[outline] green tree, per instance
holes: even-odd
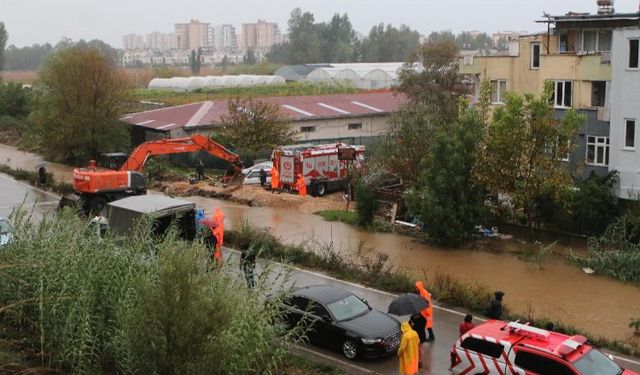
[[[201,64],[202,56],[201,57],[202,49],[198,47],[198,50],[192,50],[189,59],[189,65],[191,69],[192,74],[196,75],[199,74],[201,68]]]
[[[347,14],[341,15],[336,13],[329,23],[323,23],[318,25],[321,38],[323,61],[337,63],[354,61],[354,43],[356,39],[355,32]]]
[[[8,83],[0,86],[0,116],[25,117],[29,112],[28,103],[29,105],[29,89],[23,88],[23,85],[18,83]]]
[[[46,43],[42,45],[36,44],[19,48],[11,44],[5,51],[5,68],[8,70],[35,70],[39,68],[46,57],[53,51],[53,47],[50,44]]]
[[[8,34],[6,30],[4,22],[0,22],[0,72],[3,69],[5,61],[5,49],[8,38]]]
[[[254,49],[252,48],[248,48],[246,53],[243,57],[243,63],[247,65],[255,65],[257,62],[256,54]]]
[[[458,116],[458,97],[468,93],[468,88],[461,83],[461,77],[458,73],[457,59],[458,55],[458,50],[454,41],[448,38],[438,41],[429,41],[418,48],[414,55],[409,59],[404,68],[400,73],[400,81],[399,90],[408,95],[412,102],[421,102],[438,114],[437,119],[439,124],[451,124]],[[420,64],[424,69],[415,69],[415,64]]]
[[[366,62],[389,62],[406,61],[409,56],[416,51],[419,45],[420,36],[418,32],[409,28],[408,26],[402,25],[398,28],[391,25],[385,25],[381,23],[371,29],[368,35],[357,48],[361,61]]]
[[[119,71],[110,58],[93,48],[71,47],[62,50],[50,56],[39,75],[39,87],[36,109],[34,114],[41,151],[49,159],[70,163],[85,162],[89,159],[96,159],[101,152],[120,151],[129,145],[128,129],[118,121],[128,95],[127,79],[123,72]]]
[[[406,185],[413,186],[418,183],[421,167],[428,156],[434,130],[432,110],[421,103],[409,103],[391,115],[390,120],[391,126],[390,130],[385,136],[380,138],[374,150],[371,162],[376,168],[400,176]]]
[[[561,120],[556,119],[550,100],[553,90],[552,84],[546,83],[544,92],[538,97],[528,94],[523,96],[507,92],[505,105],[496,108],[491,122],[486,132],[484,143],[477,167],[478,178],[494,193],[505,193],[509,195],[515,208],[522,209],[526,217],[526,222],[531,231],[533,225],[536,199],[545,193],[553,197],[571,183],[569,170],[562,159],[573,150],[570,142],[574,137],[580,124],[584,121],[584,117],[571,109],[567,110]]]
[[[258,152],[264,150],[270,150],[278,146],[295,142],[297,133],[289,125],[287,117],[281,113],[277,105],[249,98],[237,98],[228,101],[228,114],[221,116],[221,123],[225,125],[216,133],[224,143],[230,143],[241,150],[248,151],[253,161]]]
[[[571,214],[576,230],[587,235],[599,235],[614,221],[618,213],[618,199],[614,192],[614,188],[617,182],[617,171],[612,171],[604,176],[599,176],[592,172],[589,177],[576,183],[578,190],[573,193],[571,201],[569,202]]]
[[[431,145],[431,161],[422,174],[418,185],[407,194],[407,204],[411,211],[418,214],[425,224],[425,230],[435,242],[448,246],[456,246],[470,239],[476,225],[482,222],[485,214],[483,189],[475,179],[473,172],[483,132],[483,124],[479,113],[473,109],[467,109],[468,103],[461,99],[461,115],[457,120],[448,126],[438,128]]]
[[[222,70],[224,72],[225,72],[229,64],[229,59],[227,55],[225,54],[221,62]]]
[[[317,27],[314,22],[315,20],[313,14],[309,12],[303,13],[300,8],[296,8],[291,13],[288,23],[288,33],[289,37],[288,46],[288,55],[289,63],[294,64],[316,63],[321,62],[322,57],[321,46],[321,42]]]

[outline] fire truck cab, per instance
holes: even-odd
[[[451,373],[455,375],[467,374],[472,375],[618,375],[632,375],[637,373],[623,369],[614,362],[611,357],[588,345],[585,337],[580,335],[570,336],[534,327],[527,324],[490,320],[472,329],[460,337],[452,347],[451,356]]]

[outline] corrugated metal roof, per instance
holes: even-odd
[[[272,97],[260,98],[255,99],[279,106],[282,114],[291,121],[330,118],[379,115],[397,110],[407,100],[404,95],[388,91],[352,94],[309,96]],[[121,118],[121,121],[134,125],[157,130],[166,131],[187,126],[191,128],[216,124],[220,123],[221,117],[228,113],[228,100],[214,100],[130,114]]]

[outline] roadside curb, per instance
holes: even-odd
[[[379,373],[362,367],[354,363],[351,363],[320,353],[299,345],[295,345],[292,349],[292,352],[296,354],[304,357],[314,362],[329,365],[338,369],[348,374],[359,375],[383,375]]]

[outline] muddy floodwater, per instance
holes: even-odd
[[[334,248],[346,251],[354,251],[363,243],[367,246],[389,255],[389,260],[395,266],[419,276],[425,272],[428,276],[438,272],[445,273],[470,282],[477,282],[490,288],[503,290],[506,294],[504,301],[513,310],[525,314],[531,311],[537,317],[548,317],[580,328],[594,335],[625,340],[631,333],[628,323],[632,317],[640,318],[640,288],[603,277],[585,274],[578,267],[567,264],[559,258],[549,257],[541,271],[537,265],[520,260],[512,253],[494,253],[462,249],[443,249],[416,242],[413,238],[394,234],[364,232],[342,223],[325,221],[322,217],[289,210],[264,207],[250,207],[224,201],[199,197],[182,198],[194,202],[210,214],[216,206],[222,207],[225,214],[225,226],[232,229],[243,217],[256,226],[268,227],[285,242],[294,243],[311,240],[324,244],[332,243]],[[514,245],[505,241],[505,247]]]

